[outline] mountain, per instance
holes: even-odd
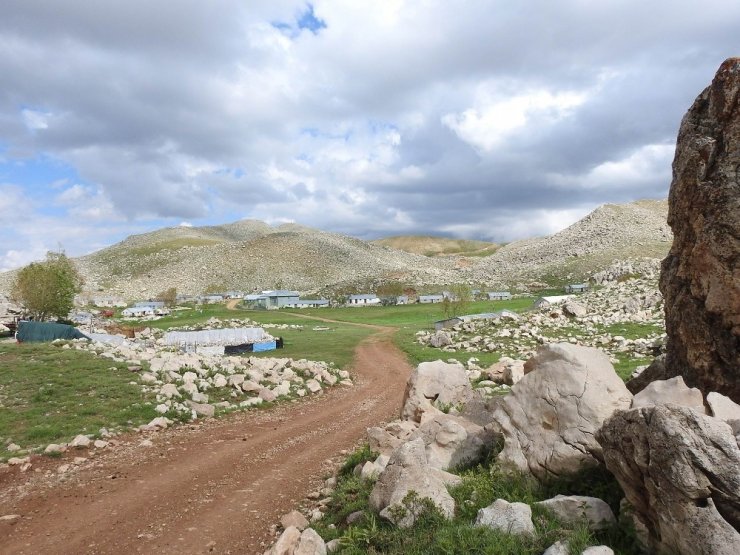
[[[666,223],[667,202],[650,200],[621,205],[603,205],[581,220],[551,236],[514,242],[499,248],[493,243],[419,236],[400,236],[370,242],[293,224],[274,226],[255,220],[245,220],[220,226],[167,228],[132,236],[117,244],[75,260],[90,292],[101,291],[131,299],[153,296],[173,286],[181,293],[199,294],[208,289],[251,291],[278,288],[295,289],[304,293],[325,294],[333,288],[354,284],[369,288],[378,281],[396,280],[430,290],[455,283],[513,288],[535,281],[555,284],[586,279],[595,272],[606,269],[617,260],[648,258],[653,265],[667,254],[673,236]],[[14,272],[0,273],[0,292],[8,291]]]
[[[483,241],[460,239],[455,239],[443,237],[414,235],[406,235],[402,236],[396,236],[374,240],[370,243],[416,254],[428,256],[487,256],[493,253],[499,247],[497,244]]]

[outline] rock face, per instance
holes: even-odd
[[[592,454],[599,455],[601,449],[593,436],[603,422],[617,410],[630,408],[632,396],[614,370],[606,355],[596,349],[561,343],[542,346],[536,356],[526,363],[530,370],[512,389],[494,411],[490,429],[503,435],[504,447],[498,458],[505,468],[529,472],[539,479],[570,474],[598,463]]]
[[[672,375],[682,375],[688,385],[700,388],[705,394],[715,390],[740,403],[740,263],[740,186],[738,182],[740,162],[740,58],[730,58],[722,64],[710,86],[699,95],[681,123],[673,166],[673,178],[670,190],[668,221],[675,235],[670,253],[663,263],[660,287],[665,299],[666,325],[669,340],[666,365]]]
[[[597,434],[597,439],[601,443],[606,466],[617,478],[637,519],[647,530],[649,552],[692,554],[740,554],[740,451],[729,425],[717,419],[703,415],[690,408],[673,405],[663,405],[620,411],[608,420]]]

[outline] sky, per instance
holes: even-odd
[[[276,224],[292,222],[367,239],[400,234],[428,234],[502,241],[555,233],[602,204],[667,197],[679,121],[725,59],[739,54],[740,3],[735,0],[558,0],[376,0],[372,2],[267,0],[68,0],[3,0],[0,4],[0,271],[16,268],[60,248],[73,257],[92,252],[134,234],[169,226],[214,225],[249,218]]]

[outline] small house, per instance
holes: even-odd
[[[202,302],[206,303],[207,304],[215,304],[220,303],[224,301],[224,295],[218,294],[212,294],[210,295],[205,295],[201,298]]]
[[[381,299],[374,294],[354,294],[348,296],[347,301],[348,306],[360,306],[377,305],[381,304]]]
[[[435,294],[436,295],[419,295],[418,302],[424,304],[436,303],[440,303],[444,300],[444,296],[440,294],[439,295]]]
[[[487,296],[489,301],[506,300],[512,300],[512,293],[505,291],[498,291],[496,292],[487,292]]]
[[[133,307],[127,308],[122,311],[122,316],[132,318],[138,318],[155,315],[155,308],[148,306],[135,306]]]
[[[134,303],[134,307],[137,308],[149,307],[153,309],[162,308],[166,305],[163,301],[142,301]]]
[[[539,309],[542,308],[547,308],[561,304],[570,299],[574,297],[574,295],[562,295],[558,296],[549,296],[541,297],[535,300],[534,307]]]
[[[570,294],[587,292],[589,289],[589,285],[586,283],[582,283],[580,284],[573,284],[565,286],[565,293]]]
[[[283,290],[272,290],[268,291],[262,291],[262,295],[266,297],[266,308],[271,309],[276,309],[294,306],[299,300],[299,294],[297,291]]]

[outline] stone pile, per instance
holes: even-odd
[[[82,339],[73,341],[74,347],[120,363],[124,363],[137,372],[143,392],[156,394],[156,412],[171,416],[186,415],[193,419],[215,414],[216,409],[227,410],[251,407],[283,398],[292,398],[321,393],[327,387],[352,384],[349,373],[325,362],[300,359],[208,355],[201,353],[182,353],[162,345],[162,338],[152,341],[160,333],[145,329],[136,340],[127,340],[118,345],[109,345]]]
[[[464,352],[498,352],[514,359],[526,359],[532,356],[540,344],[567,342],[577,345],[594,347],[606,351],[616,363],[616,357],[630,356],[637,358],[653,356],[663,348],[665,337],[662,299],[655,280],[638,278],[620,282],[609,282],[603,288],[580,295],[564,304],[523,313],[515,319],[510,317],[491,320],[476,320],[460,323],[449,329],[432,332],[417,332],[417,342],[424,345],[436,346],[446,353]],[[643,337],[632,339],[607,331],[611,326],[637,324],[653,330]]]

